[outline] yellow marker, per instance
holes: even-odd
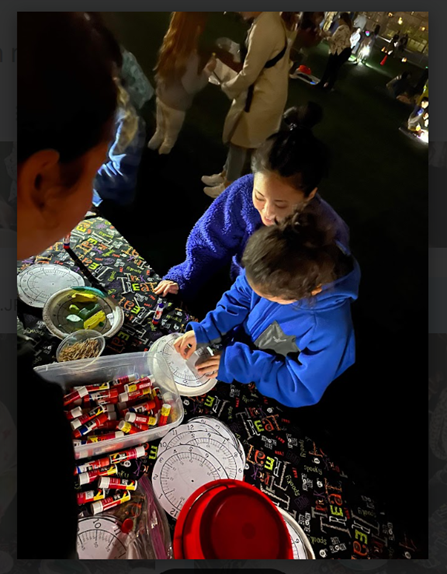
[[[88,319],[84,322],[84,329],[93,329],[105,320],[106,316],[104,312],[105,311],[100,311]]]

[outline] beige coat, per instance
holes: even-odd
[[[264,65],[282,51],[287,40],[287,31],[279,12],[262,12],[254,21],[247,38],[247,46],[248,50],[244,63],[243,68],[235,78],[222,84],[223,91],[233,101],[225,121],[222,141],[246,148],[258,148],[269,136],[278,131],[287,98],[288,90],[289,57],[290,45],[281,60],[274,67],[263,69]],[[255,85],[250,111],[244,112],[247,90],[251,84]]]

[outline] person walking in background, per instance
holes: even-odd
[[[369,56],[379,34],[380,29],[380,25],[377,25],[372,33],[368,33],[368,31],[364,32],[364,36],[360,43],[357,51],[355,65],[360,61],[363,62]]]
[[[292,64],[290,71],[290,77],[293,79],[297,77],[296,73],[298,68],[303,62],[305,56],[303,52],[307,49],[318,45],[324,37],[321,26],[325,16],[325,12],[302,12],[298,25],[296,37],[291,48],[290,57]]]
[[[288,38],[286,25],[279,12],[241,12],[242,17],[247,20],[253,18],[253,22],[246,39],[247,51],[242,70],[232,79],[221,85],[223,91],[233,101],[225,121],[223,133],[223,142],[229,145],[228,155],[222,172],[211,176],[202,176],[202,182],[206,184],[204,191],[209,197],[216,198],[225,188],[242,175],[247,155],[251,150],[259,148],[265,140],[279,129],[288,94],[289,50]]]
[[[199,39],[204,29],[208,14],[201,12],[172,12],[170,24],[160,49],[158,61],[155,68],[156,92],[156,130],[148,144],[148,149],[157,150],[159,154],[168,154],[175,144],[184,122],[186,112],[191,106],[195,95],[207,85],[209,77],[215,68],[217,60],[212,56],[203,67],[198,50]]]
[[[399,39],[395,54],[396,57],[402,57],[407,47],[409,38],[407,32],[404,36]]]
[[[339,26],[333,35],[328,36],[329,50],[329,56],[325,70],[321,79],[316,85],[319,88],[329,91],[333,88],[337,79],[339,71],[343,64],[350,58],[351,50],[352,20],[347,12],[342,12],[339,18]]]

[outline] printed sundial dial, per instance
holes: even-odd
[[[178,353],[174,347],[174,341],[182,335],[177,333],[173,333],[157,340],[151,347],[149,352],[151,356],[162,355],[166,362],[166,365],[170,372],[163,373],[173,377],[181,396],[199,396],[206,393],[214,387],[218,380],[205,374],[200,375],[194,367],[196,361],[205,360],[207,356],[210,356],[207,348],[199,348],[187,361]]]
[[[18,275],[17,282],[18,294],[21,300],[32,307],[43,308],[48,299],[55,293],[67,288],[73,287],[84,286],[85,282],[82,276],[74,272],[70,269],[61,265],[49,264],[35,264],[28,267]]]

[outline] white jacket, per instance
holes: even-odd
[[[351,47],[351,36],[352,32],[348,25],[342,23],[337,29],[332,36],[328,38],[330,53],[334,55],[339,54],[344,50]]]
[[[231,80],[222,84],[222,89],[227,96],[233,100],[232,104],[225,121],[223,133],[224,144],[229,142],[241,147],[254,149],[259,147],[269,136],[278,131],[287,99],[288,91],[289,53],[291,45],[287,45],[286,53],[273,67],[264,69],[265,64],[281,52],[287,43],[287,31],[279,12],[263,12],[254,20],[247,37],[247,47],[248,51],[241,71]],[[244,108],[247,97],[247,89],[254,83],[254,91],[250,111],[245,113]]]

